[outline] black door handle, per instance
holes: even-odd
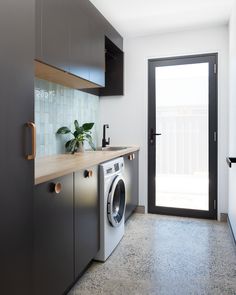
[[[163,134],[159,133],[155,133],[154,129],[152,127],[151,129],[150,142],[153,143],[154,141],[154,136],[159,136]]]

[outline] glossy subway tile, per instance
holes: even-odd
[[[35,79],[35,118],[37,138],[37,157],[61,153],[65,152],[64,144],[70,137],[70,135],[60,136],[56,135],[56,130],[62,126],[67,126],[72,129],[74,128],[73,123],[76,118],[81,125],[85,122],[94,122],[95,125],[92,131],[92,135],[94,139],[95,145],[97,142],[97,131],[99,119],[99,115],[98,111],[99,107],[99,97],[77,90],[68,88],[61,85],[55,84],[45,80]],[[85,148],[90,150],[90,148],[86,143]]]

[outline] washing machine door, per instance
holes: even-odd
[[[108,197],[107,209],[108,219],[110,223],[113,227],[118,227],[121,223],[123,218],[124,218],[126,202],[125,189],[125,184],[124,180],[121,176],[117,176],[113,181],[111,186],[110,189]]]

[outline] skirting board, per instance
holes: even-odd
[[[228,216],[227,222],[229,226],[232,239],[233,239],[235,244],[236,246],[236,241],[232,228],[231,223],[229,218]]]
[[[145,206],[137,206],[135,210],[135,213],[145,214]]]
[[[228,218],[228,214],[226,213],[220,213],[220,222],[227,222]]]

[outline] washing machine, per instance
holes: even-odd
[[[125,182],[123,177],[124,169],[124,159],[121,157],[114,160],[101,164],[99,168],[100,186],[99,193],[100,191],[100,249],[95,259],[99,261],[104,261],[110,256],[117,246],[121,240],[124,234],[124,221],[125,215],[126,197]]]

